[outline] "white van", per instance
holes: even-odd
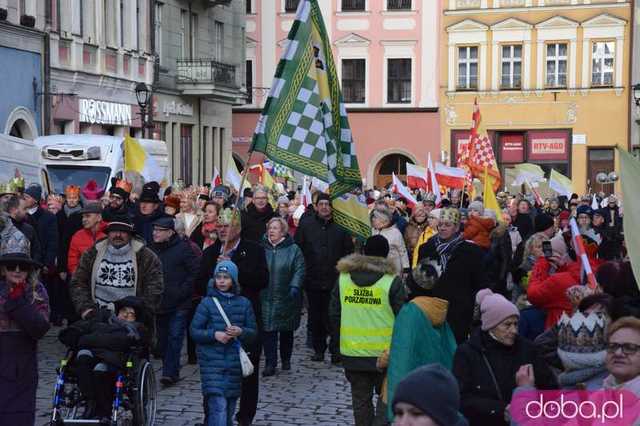
[[[121,178],[123,174],[123,137],[102,135],[76,134],[74,135],[56,135],[39,137],[34,141],[40,151],[42,164],[47,170],[52,189],[57,193],[62,193],[65,187],[72,184],[82,187],[93,178],[102,189],[109,190],[111,178],[116,177]],[[150,154],[164,171],[165,177],[169,178],[168,168],[169,164],[166,142],[147,139],[138,139],[145,151]]]
[[[26,187],[32,183],[38,183],[42,185],[44,191],[48,193],[50,188],[46,172],[40,162],[40,150],[33,141],[22,139],[4,134],[0,134],[0,182],[5,183],[15,176],[17,170],[24,179]]]

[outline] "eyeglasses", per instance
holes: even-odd
[[[640,345],[629,343],[609,343],[606,348],[607,352],[611,354],[616,353],[620,348],[623,354],[628,355],[633,355],[640,351]]]
[[[267,197],[254,197],[254,200],[267,200]]]
[[[32,269],[31,268],[28,264],[21,262],[8,262],[4,264],[5,268],[9,271],[22,272],[28,272]]]

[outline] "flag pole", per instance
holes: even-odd
[[[466,178],[465,181],[463,184],[462,193],[461,191],[459,206],[458,208],[461,209],[463,204],[464,197],[466,185]]]

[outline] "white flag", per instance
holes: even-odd
[[[408,188],[407,189],[392,171],[393,187],[394,193],[397,193],[407,200],[407,204],[412,208],[417,205],[417,201],[411,193]]]

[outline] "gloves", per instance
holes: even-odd
[[[289,297],[297,301],[300,297],[300,289],[296,287],[291,287],[289,291]]]

